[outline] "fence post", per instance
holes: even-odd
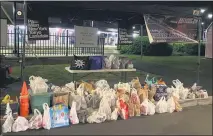
[[[66,43],[66,56],[68,56],[68,42],[69,42],[68,38],[69,38],[68,34],[68,30],[67,30]]]
[[[16,36],[18,45],[17,48],[18,46],[18,52],[17,50],[18,57],[20,57],[20,53],[19,50],[20,52],[19,47],[19,27],[16,29],[18,30],[17,34],[17,38]]]

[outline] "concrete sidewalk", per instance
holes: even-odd
[[[14,133],[9,133],[4,135],[212,135],[212,105],[207,105],[205,106],[198,106],[186,108],[181,112],[169,114],[170,113],[160,114],[156,114],[152,116],[147,116],[135,117],[131,119],[106,122],[101,124],[85,124],[73,125],[72,127],[68,127],[56,128],[48,130],[40,129],[42,130],[29,130],[24,132]]]

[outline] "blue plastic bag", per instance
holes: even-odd
[[[89,57],[90,65],[90,70],[93,70],[102,69],[102,67],[103,57],[101,56],[91,56]]]
[[[60,104],[59,105],[55,105],[51,108],[50,109],[51,124],[51,128],[61,127],[65,126],[69,126],[69,110],[67,106]]]

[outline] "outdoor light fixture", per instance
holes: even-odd
[[[135,33],[133,33],[132,37],[133,35],[133,38],[135,38],[139,35]]]
[[[205,9],[200,9],[200,12],[203,13],[205,12]]]
[[[208,14],[208,18],[211,19],[212,19],[212,14]]]
[[[203,25],[204,25],[204,22],[200,23]]]
[[[17,15],[20,16],[22,15],[22,12],[21,11],[17,11]]]
[[[134,29],[135,29],[135,26],[131,27]]]

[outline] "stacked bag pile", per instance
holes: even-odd
[[[149,75],[148,74],[143,85],[140,83],[139,78],[134,78],[130,83],[124,83],[120,82],[111,88],[106,80],[100,80],[96,82],[88,82],[82,81],[77,86],[72,82],[61,87],[51,84],[47,84],[47,80],[40,77],[36,77],[34,76],[30,77],[30,88],[28,89],[30,96],[30,102],[33,113],[33,116],[28,120],[26,114],[18,116],[15,122],[12,113],[9,102],[8,101],[4,119],[6,119],[2,127],[3,133],[25,131],[28,129],[41,129],[39,128],[49,129],[58,127],[69,126],[70,124],[89,123],[102,123],[106,121],[122,119],[125,120],[135,116],[142,116],[153,115],[156,113],[170,113],[183,111],[178,101],[187,99],[204,98],[208,97],[206,90],[202,90],[201,87],[196,85],[196,83],[190,88],[184,88],[183,83],[178,80],[173,80],[172,82],[174,86],[168,87],[162,79],[157,80],[156,78],[149,79]],[[28,96],[28,92],[25,92],[24,96]]]

